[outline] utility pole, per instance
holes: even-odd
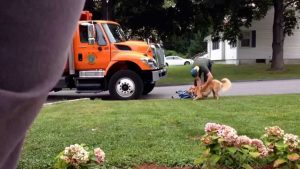
[[[109,4],[109,0],[106,0],[106,4],[107,2],[106,7],[106,20],[109,20],[108,13]]]

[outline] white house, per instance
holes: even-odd
[[[251,27],[242,29],[243,39],[239,40],[236,45],[231,45],[226,41],[212,41],[210,36],[206,38],[207,43],[208,51],[207,57],[211,59],[211,60],[223,62],[230,64],[240,64],[263,63],[270,63],[272,55],[272,31],[273,23],[274,11],[272,8],[262,20],[253,22]],[[284,62],[288,64],[300,64],[300,30],[295,28],[293,36],[286,36],[284,44]]]

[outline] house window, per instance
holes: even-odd
[[[219,49],[219,42],[221,41],[217,40],[216,41],[212,41],[212,50],[216,50]]]
[[[256,32],[255,30],[253,31],[246,31],[242,32],[241,47],[251,47],[255,48],[256,46]]]
[[[230,44],[231,49],[232,48],[236,48],[237,46],[237,42],[233,42],[231,43]]]
[[[251,32],[250,31],[246,31],[242,33],[241,46],[242,47],[252,47],[250,46],[251,44]]]

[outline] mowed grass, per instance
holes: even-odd
[[[208,122],[215,122],[229,125],[237,129],[239,134],[258,138],[262,135],[266,126],[270,126],[277,125],[281,127],[287,132],[300,135],[300,95],[279,95],[277,96],[228,97],[224,97],[217,101],[209,99],[203,101],[181,100],[157,100],[135,101],[103,101],[99,100],[93,101],[82,101],[45,106],[35,121],[26,138],[20,162],[18,168],[23,169],[40,169],[51,168],[54,161],[54,157],[68,145],[78,143],[84,143],[93,146],[99,146],[106,152],[106,161],[105,168],[130,168],[146,163],[154,163],[159,165],[174,166],[178,166],[193,165],[193,161],[200,153],[199,138],[204,132],[204,125]]]
[[[234,65],[214,64],[212,70],[213,74],[216,79],[221,79],[225,77],[229,78],[233,81],[256,80],[268,80],[287,79],[300,78],[300,65],[285,65],[285,71],[269,71],[270,65],[261,64],[249,65]],[[191,65],[186,66],[172,66],[168,67],[168,73],[167,77],[159,81],[158,80],[158,85],[175,85],[188,84],[192,84],[193,79],[190,73]]]

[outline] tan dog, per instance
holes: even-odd
[[[198,100],[208,96],[212,91],[214,98],[218,100],[220,96],[219,97],[219,93],[222,89],[222,91],[226,91],[230,89],[231,85],[231,81],[229,79],[225,78],[224,78],[220,81],[215,79],[213,80],[209,83],[208,84],[206,88],[203,88],[203,87],[200,80],[194,83],[198,85],[191,88],[190,88],[189,92],[193,93],[195,97],[194,100]]]

